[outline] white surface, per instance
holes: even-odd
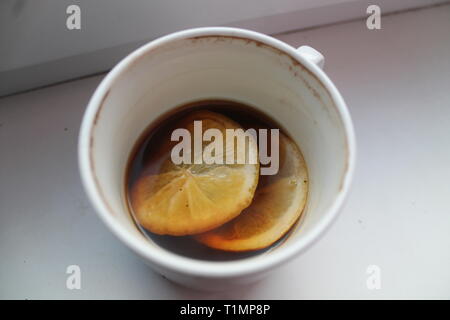
[[[78,127],[87,101],[102,77],[95,77],[6,98],[0,99],[0,291],[0,298],[135,298],[139,299],[182,298],[450,298],[450,187],[450,89],[450,5],[385,17],[382,21],[382,31],[368,31],[364,21],[341,24],[279,37],[295,47],[307,44],[321,51],[327,59],[326,72],[337,85],[347,102],[354,121],[358,143],[358,161],[353,188],[346,206],[335,224],[321,240],[307,252],[274,272],[263,281],[236,291],[213,294],[200,293],[170,283],[152,271],[110,233],[93,212],[82,189],[78,174],[76,151]],[[66,266],[77,263],[82,269],[82,290],[66,290]],[[368,290],[366,286],[366,267],[377,264],[382,272],[382,290]]]
[[[232,26],[246,28],[266,33],[277,33],[366,16],[366,8],[372,4],[371,0],[233,0],[193,0],[182,2],[178,0],[95,0],[41,0],[37,1],[23,0],[1,0],[0,8],[0,96],[37,87],[104,71],[112,67],[120,58],[147,41],[163,35],[183,29],[202,26]],[[376,4],[380,6],[383,13],[441,3],[448,0],[377,0]],[[66,26],[68,15],[66,11],[67,7],[74,4],[79,5],[81,12],[81,30],[68,30]]]

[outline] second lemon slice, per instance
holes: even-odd
[[[238,217],[219,228],[196,236],[196,240],[210,247],[227,251],[246,251],[262,249],[272,244],[286,234],[299,218],[305,206],[308,188],[308,179],[306,165],[301,153],[296,144],[284,134],[280,134],[279,152],[280,156],[280,165],[278,173],[272,176],[261,176],[252,204],[241,213]]]
[[[158,163],[157,171],[139,177],[133,185],[130,198],[133,211],[139,223],[145,228],[154,233],[172,235],[186,235],[204,232],[222,225],[239,215],[252,201],[259,177],[259,163],[204,164],[174,164],[171,158],[171,151],[176,143],[170,142],[170,131],[167,136],[160,137],[161,141],[154,146],[152,163]],[[175,127],[187,129],[194,136],[194,121],[202,121],[202,130],[217,129],[225,136],[227,129],[242,129],[238,124],[223,115],[206,111],[196,111],[186,116],[177,123]],[[248,138],[245,153],[257,153],[257,144],[255,140]],[[202,152],[210,143],[202,141],[201,146]]]

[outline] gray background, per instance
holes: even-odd
[[[83,76],[90,75],[108,70],[124,56],[147,41],[172,32],[187,28],[218,25],[237,26],[271,34],[357,18],[366,16],[366,8],[373,3],[369,0],[299,0],[191,0],[187,1],[173,0],[40,0],[0,0],[0,96]],[[449,0],[376,0],[384,13],[405,9],[441,3]],[[81,10],[81,30],[71,30],[66,29],[67,6],[77,4]]]

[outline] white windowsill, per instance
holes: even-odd
[[[340,216],[323,238],[304,254],[278,269],[259,283],[231,292],[205,294],[174,285],[149,269],[144,263],[113,236],[96,216],[88,201],[80,182],[77,164],[77,138],[80,122],[88,100],[103,76],[92,77],[0,99],[0,257],[1,298],[24,299],[107,298],[163,299],[198,298],[271,299],[358,298],[378,299],[401,298],[450,298],[450,231],[448,187],[450,179],[450,55],[450,5],[384,17],[381,31],[368,31],[363,20],[278,36],[295,47],[307,44],[321,51],[326,59],[326,72],[337,85],[348,105],[355,125],[358,147],[358,161],[352,191]],[[65,286],[67,265],[78,264],[82,270],[82,290],[67,290]],[[382,269],[382,290],[368,290],[366,286],[366,267],[375,264]]]

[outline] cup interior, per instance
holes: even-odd
[[[103,92],[93,108],[93,120],[89,127],[89,147],[90,174],[95,184],[95,189],[107,209],[107,214],[124,229],[128,236],[147,249],[160,252],[169,250],[176,255],[184,255],[197,260],[238,260],[249,259],[250,255],[216,256],[209,251],[193,256],[188,252],[162,244],[160,240],[146,237],[136,226],[128,209],[125,191],[125,173],[131,150],[139,137],[151,123],[174,108],[190,102],[207,99],[233,100],[255,107],[282,125],[299,146],[307,163],[309,178],[309,191],[307,203],[301,219],[278,245],[256,254],[265,256],[309,237],[323,221],[329,209],[342,189],[348,167],[349,149],[342,118],[329,91],[315,75],[297,59],[279,49],[260,41],[226,35],[207,35],[205,36],[181,38],[151,46],[134,54],[116,70],[113,79],[102,87]]]

